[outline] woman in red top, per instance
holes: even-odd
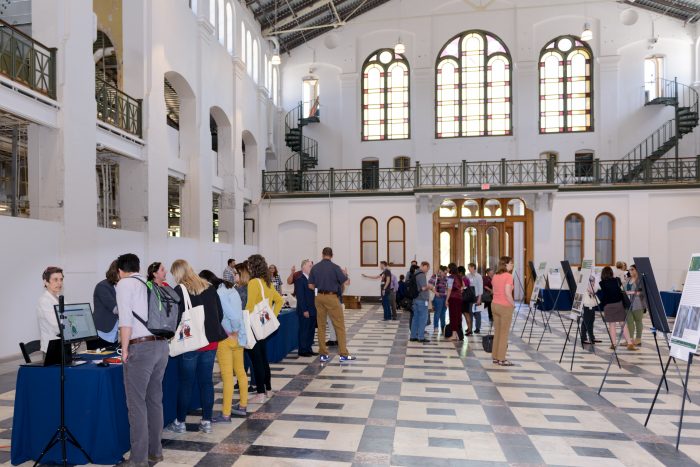
[[[500,258],[497,270],[492,280],[492,287],[493,293],[492,308],[494,335],[492,353],[493,363],[503,366],[514,366],[511,362],[506,359],[506,353],[508,344],[508,340],[514,307],[514,303],[513,292],[514,288],[512,272],[514,264],[512,258],[508,256],[504,256]]]
[[[464,341],[464,334],[462,328],[462,290],[470,285],[468,279],[459,274],[458,269],[456,264],[450,263],[448,267],[450,274],[448,281],[449,290],[448,301],[448,305],[450,322],[450,326],[453,332],[452,336],[448,339]]]

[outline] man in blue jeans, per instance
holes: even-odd
[[[428,304],[430,297],[430,290],[434,287],[428,284],[427,276],[430,266],[429,262],[423,261],[419,270],[415,274],[415,278],[419,293],[417,297],[413,300],[413,319],[411,323],[411,328],[410,341],[415,342],[429,342],[424,336],[428,318]]]
[[[387,321],[392,319],[391,297],[392,297],[392,274],[386,261],[381,261],[380,264],[381,273],[379,275],[373,276],[362,274],[363,277],[371,279],[381,279],[380,293],[383,310],[383,320]]]

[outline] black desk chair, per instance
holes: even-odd
[[[19,343],[21,351],[26,363],[32,363],[30,356],[32,354],[40,351],[40,340],[35,340],[25,343]]]

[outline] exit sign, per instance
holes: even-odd
[[[483,191],[490,190],[490,184],[488,183],[484,183],[482,184],[481,185],[481,190]]]

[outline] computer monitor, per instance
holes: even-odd
[[[59,305],[54,305],[57,321],[64,324],[64,338],[66,342],[78,342],[92,340],[97,338],[97,332],[95,326],[91,307],[89,303],[81,303],[77,304],[64,304],[64,320],[60,320],[60,314]]]

